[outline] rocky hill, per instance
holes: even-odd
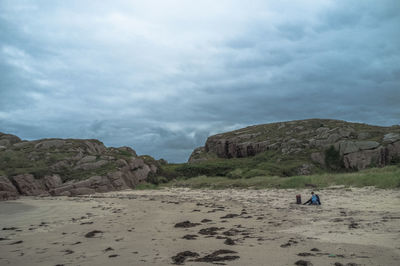
[[[252,126],[230,132],[210,136],[203,147],[195,149],[189,159],[189,163],[202,163],[220,158],[228,159],[235,158],[258,158],[260,163],[264,165],[264,169],[282,164],[291,164],[291,174],[310,174],[313,170],[324,169],[338,170],[343,169],[359,170],[369,167],[378,167],[400,162],[400,126],[385,127],[327,119],[309,119]],[[266,161],[270,162],[269,166],[265,166]]]
[[[128,147],[113,148],[104,146],[100,141],[92,139],[45,139],[33,141],[24,141],[13,135],[0,133],[0,199],[9,199],[24,195],[71,195],[90,194],[96,192],[103,192],[134,187],[158,172],[159,163],[149,156],[138,156],[134,150]]]
[[[0,199],[9,199],[24,195],[76,195],[132,188],[141,183],[147,181],[156,184],[163,183],[178,177],[188,178],[201,175],[214,176],[226,176],[230,178],[248,178],[256,176],[283,176],[302,175],[332,171],[358,170],[370,167],[379,167],[391,164],[400,164],[400,126],[384,127],[335,120],[319,119],[310,119],[253,126],[208,137],[205,146],[194,150],[187,164],[167,164],[163,161],[157,161],[149,156],[138,156],[134,150],[128,147],[113,148],[104,146],[100,141],[92,139],[46,139],[31,141],[24,141],[13,135],[0,133]]]

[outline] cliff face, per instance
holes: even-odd
[[[134,150],[128,147],[108,148],[98,140],[62,139],[47,139],[32,141],[22,141],[16,136],[0,133],[0,199],[12,199],[22,195],[38,196],[57,195],[75,195],[86,194],[131,188],[144,181],[151,175],[157,174],[159,163],[150,157],[139,157]]]
[[[325,167],[333,163],[338,167],[350,169],[362,169],[374,166],[383,166],[396,161],[400,158],[400,126],[384,127],[333,120],[311,119],[307,120],[294,121],[252,126],[234,131],[211,136],[207,140],[204,147],[196,148],[189,159],[191,163],[207,160],[207,158],[236,158],[249,157],[268,151],[283,155],[302,156],[306,155],[309,159],[310,163]]]

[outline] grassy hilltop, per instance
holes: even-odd
[[[385,127],[327,119],[311,119],[252,126],[234,131],[210,136],[203,147],[195,149],[190,158],[188,163],[180,164],[168,164],[161,166],[160,174],[152,180],[154,184],[164,183],[174,180],[171,184],[179,186],[200,187],[287,187],[322,186],[338,184],[361,186],[366,185],[375,185],[383,188],[399,186],[398,176],[400,176],[398,168],[400,164],[400,126]],[[393,167],[380,168],[388,165],[396,165]]]

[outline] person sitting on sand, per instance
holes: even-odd
[[[318,195],[316,194],[313,193],[315,192],[311,192],[311,196],[312,195],[310,199],[302,205],[307,205],[305,204],[312,205],[321,205],[320,199]]]

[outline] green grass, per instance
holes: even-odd
[[[304,154],[288,155],[283,155],[276,151],[267,151],[251,157],[226,159],[220,158],[215,158],[204,161],[193,163],[162,165],[159,174],[165,177],[169,180],[176,178],[191,178],[204,175],[207,176],[219,176],[233,178],[233,179],[242,177],[246,178],[250,178],[261,175],[266,176],[291,176],[296,175],[299,167],[304,164],[309,163],[309,155],[305,153]],[[316,167],[312,170],[317,173],[323,172],[321,168]]]
[[[137,190],[146,190],[157,189],[160,187],[154,184],[148,183],[141,183],[143,184],[139,184],[134,188]]]
[[[384,189],[395,188],[400,188],[400,166],[389,166],[384,168],[374,168],[352,173],[326,174],[322,174],[306,176],[279,177],[277,176],[260,176],[249,178],[239,178],[235,179],[224,177],[216,177],[200,176],[188,179],[181,178],[170,182],[161,186],[174,187],[207,188],[214,189],[237,188],[252,188],[256,189],[271,188],[304,188],[312,186],[322,188],[334,185],[344,185],[347,187],[356,187],[373,186]]]

